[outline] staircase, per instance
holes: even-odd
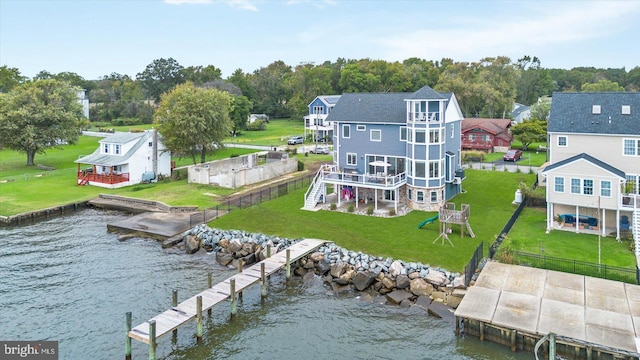
[[[640,210],[636,205],[636,207],[633,212],[632,221],[632,231],[634,242],[634,247],[636,256],[640,256]]]
[[[89,183],[89,179],[88,175],[84,175],[80,180],[81,181],[77,184],[80,186],[87,185]]]
[[[320,169],[314,178],[310,186],[305,195],[305,204],[303,208],[309,210],[314,209],[316,205],[319,201],[321,196],[323,193],[324,186],[324,182],[320,176],[322,169]]]

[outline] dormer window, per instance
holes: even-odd
[[[631,113],[631,106],[629,105],[622,105],[621,111],[622,115],[630,115]]]
[[[115,153],[116,155],[120,155],[121,151],[121,145],[119,144],[115,144],[115,149],[114,147]]]
[[[593,105],[592,108],[592,114],[601,114],[601,105]]]
[[[104,152],[102,153],[106,154],[109,154],[109,148],[110,148],[109,144],[105,143],[103,147]]]

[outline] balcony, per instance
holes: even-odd
[[[621,208],[628,209],[633,209],[640,208],[640,195],[636,194],[622,194],[621,199]]]
[[[376,174],[362,174],[355,172],[348,172],[340,171],[336,165],[323,165],[319,171],[320,177],[324,182],[344,185],[375,188],[384,189],[394,189],[406,184],[406,173],[403,172],[399,174],[390,175]]]
[[[93,182],[105,184],[116,184],[130,181],[129,180],[129,173],[125,173],[115,174],[117,173],[109,174],[100,174],[91,172],[83,171],[79,171],[77,175],[78,184],[83,185],[89,182]]]
[[[440,112],[410,112],[409,115],[409,119],[407,120],[414,122],[425,122],[427,121],[431,123],[439,123],[440,121]]]

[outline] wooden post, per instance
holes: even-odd
[[[290,249],[287,249],[286,252],[286,278],[287,280],[290,279],[291,275],[291,271],[290,256]]]
[[[230,282],[230,288],[231,308],[231,316],[232,320],[235,316],[237,311],[236,297],[235,290],[235,279],[231,277]]]
[[[197,310],[197,344],[201,344],[202,341],[203,331],[202,300],[202,296],[197,296],[196,310]]]
[[[175,307],[178,305],[178,292],[175,288],[172,292],[172,306]],[[177,341],[177,332],[178,334],[177,328],[173,330],[173,339]]]
[[[484,322],[480,321],[479,324],[479,339],[480,341],[484,341]]]
[[[587,360],[592,360],[592,348],[591,346],[587,346],[586,348],[586,352]]]
[[[460,334],[460,318],[457,316],[455,316],[455,334],[458,335]]]
[[[517,330],[513,329],[515,330],[511,330],[510,335],[510,341],[511,351],[514,352],[517,350],[516,344],[517,334]]]
[[[156,321],[152,319],[149,323],[149,360],[155,360],[156,358]]]
[[[265,299],[267,292],[266,287],[265,268],[265,263],[263,262],[261,262],[260,266],[261,276],[261,281],[260,279],[261,286],[261,298]]]
[[[242,259],[238,259],[238,273],[242,273],[243,272],[243,268],[244,260]],[[242,291],[239,291],[238,294],[238,299],[242,299]]]
[[[212,274],[210,271],[208,274],[208,289],[212,288],[213,284],[212,279]],[[212,308],[209,308],[207,311],[208,315],[211,316],[212,314]]]
[[[131,338],[129,337],[129,333],[132,329],[132,313],[127,311],[126,316],[126,330],[125,351],[125,358],[126,360],[130,360],[132,359],[131,354]]]
[[[267,245],[267,253],[266,257],[269,258],[271,257],[271,245],[269,245],[271,244]]]
[[[555,333],[550,333],[549,336],[549,360],[555,360],[555,355],[556,351],[555,344],[556,346],[555,339]]]

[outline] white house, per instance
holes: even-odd
[[[89,119],[89,99],[86,95],[86,89],[82,89],[77,91],[77,95],[78,101],[82,106],[83,114],[86,119]]]
[[[621,230],[632,230],[636,243],[636,253],[640,255],[640,206],[639,202],[640,164],[640,93],[606,92],[602,93],[554,93],[548,125],[549,164],[541,173],[546,177],[547,219],[547,230],[560,229],[578,232],[590,231],[605,236],[612,233],[619,239]]]
[[[157,181],[158,176],[169,176],[171,172],[171,154],[163,145],[159,135],[153,130],[143,132],[133,133],[118,132],[99,141],[99,146],[93,154],[82,157],[74,162],[78,164],[77,181],[78,185],[91,185],[109,188],[118,188],[143,182]]]

